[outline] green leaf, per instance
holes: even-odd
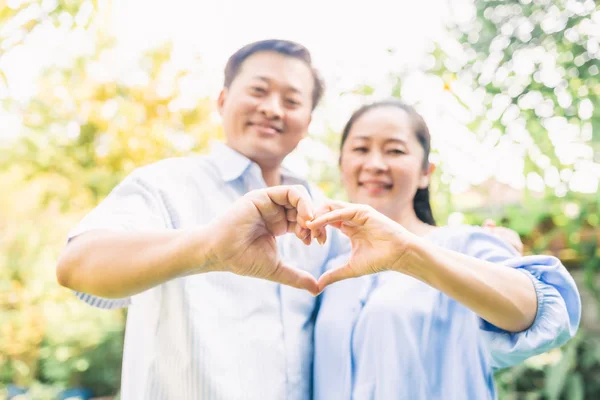
[[[585,391],[584,390],[584,382],[582,377],[580,373],[573,373],[575,374],[569,375],[566,386],[566,392],[568,400],[584,400]]]
[[[558,400],[563,390],[568,377],[568,375],[572,368],[574,361],[576,348],[574,345],[566,346],[566,349],[561,360],[549,368],[545,378],[545,390],[546,394],[550,400]]]

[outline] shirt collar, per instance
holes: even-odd
[[[219,171],[221,178],[226,182],[231,182],[241,177],[254,166],[258,172],[260,170],[257,164],[242,154],[238,152],[222,142],[216,142],[212,147],[210,156]],[[289,185],[299,184],[305,186],[309,193],[311,192],[307,181],[287,168],[283,166],[281,168],[282,184]]]
[[[252,161],[240,153],[225,144],[226,143],[218,142],[212,146],[210,157],[219,171],[221,178],[226,182],[230,182],[237,179],[243,175],[253,163]]]

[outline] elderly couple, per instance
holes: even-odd
[[[565,343],[575,334],[579,324],[581,304],[575,282],[558,259],[544,255],[522,256],[517,234],[503,227],[437,226],[429,202],[429,181],[434,168],[428,161],[430,137],[426,123],[412,107],[392,99],[361,107],[350,117],[341,135],[339,166],[349,203],[328,200],[313,186],[280,165],[306,134],[313,112],[324,90],[306,47],[285,40],[267,40],[246,45],[231,56],[225,68],[224,86],[217,101],[227,142],[215,146],[208,155],[168,159],[136,169],[72,230],[57,265],[57,280],[93,306],[109,309],[128,306],[121,399],[329,400],[342,399],[496,399],[493,372]]]

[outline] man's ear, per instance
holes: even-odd
[[[419,187],[420,189],[424,189],[428,187],[430,182],[430,179],[436,168],[435,164],[431,163],[429,163],[427,170],[421,177],[421,179],[419,183]]]
[[[222,116],[227,95],[228,95],[228,88],[224,87],[220,92],[217,101],[217,105],[219,114]]]

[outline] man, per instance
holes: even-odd
[[[58,261],[57,276],[60,283],[76,291],[80,298],[100,308],[129,307],[124,350],[121,397],[125,399],[305,399],[310,397],[313,319],[317,281],[326,262],[341,252],[334,232],[322,246],[315,242],[303,222],[312,218],[313,199],[320,197],[307,183],[283,168],[280,164],[306,134],[312,113],[324,90],[305,47],[288,41],[269,40],[248,45],[231,56],[225,69],[225,81],[218,103],[227,143],[216,148],[208,155],[164,160],[134,171],[69,234],[69,242]]]

